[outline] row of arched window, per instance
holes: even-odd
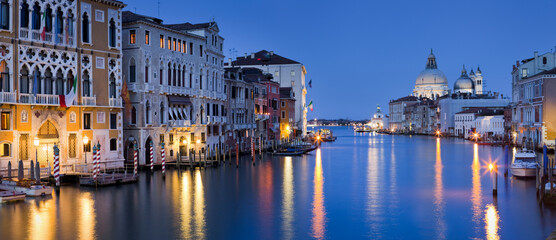
[[[168,63],[167,67],[166,78],[168,86],[184,87],[193,88],[193,67],[190,68],[188,73],[185,66]],[[133,83],[137,81],[137,70],[135,60],[131,57],[129,68],[129,82]],[[218,74],[213,70],[211,79],[210,90],[215,92],[219,87]],[[209,70],[206,70],[206,75],[203,75],[204,71],[201,68],[199,78],[199,89],[203,89],[203,76],[209,76],[210,72]],[[149,65],[147,61],[144,74],[145,78],[145,83],[149,83]],[[164,84],[163,78],[164,70],[161,66],[159,76],[159,84]]]

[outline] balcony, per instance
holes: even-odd
[[[16,93],[14,92],[0,92],[0,103],[16,103]]]
[[[156,87],[150,84],[146,84],[144,89],[145,89],[146,92],[154,92],[155,88]]]
[[[189,120],[170,120],[169,122],[168,120],[168,125],[172,127],[191,127],[191,121]]]
[[[82,97],[82,105],[85,106],[96,106],[96,96],[92,96],[94,97]]]
[[[256,120],[268,120],[269,118],[269,114],[256,114]]]
[[[130,83],[128,87],[128,90],[134,92],[138,92],[139,89],[137,84],[135,83]]]
[[[120,98],[110,98],[109,101],[109,105],[112,107],[121,107],[122,105],[122,99]]]
[[[60,34],[48,33],[48,31],[45,35],[45,39],[42,39],[41,35],[42,31],[42,26],[40,29],[36,29],[20,28],[19,33],[19,37],[20,39],[29,40],[46,43],[64,45],[69,46],[73,46],[74,44],[74,37],[72,36],[67,36],[67,38],[65,34]]]

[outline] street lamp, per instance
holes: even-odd
[[[38,162],[38,151],[39,141],[38,137],[35,137],[33,142],[35,147],[36,157],[35,155],[36,159],[37,164]]]
[[[89,139],[86,135],[83,139],[84,147],[85,160],[85,164],[87,164],[87,153],[86,149],[87,151],[86,147],[89,141]]]

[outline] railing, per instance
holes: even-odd
[[[94,97],[82,97],[82,105],[85,106],[96,106],[96,96],[92,96]]]
[[[189,120],[171,120],[167,122],[169,122],[169,126],[174,127],[190,127],[191,125],[191,121]]]
[[[20,93],[19,96],[19,103],[25,103],[29,104],[34,103],[34,100],[32,95],[27,93]]]
[[[30,30],[31,32],[31,37],[32,35],[31,39],[34,40],[39,41],[43,40],[41,38],[41,31],[37,30]]]
[[[54,42],[58,42],[56,43],[60,44],[64,42],[64,36],[61,34],[56,34],[55,37],[56,37],[56,41]]]
[[[29,30],[24,28],[20,28],[20,36],[18,36],[22,39],[28,39],[29,37]]]
[[[0,102],[3,103],[16,103],[16,93],[14,92],[0,92]]]
[[[145,91],[148,91],[153,92],[154,90],[154,86],[149,84],[146,84],[145,87]]]
[[[53,40],[52,35],[54,34],[50,33],[45,33],[45,41],[48,42],[52,42]]]
[[[42,39],[41,35],[42,31],[42,29],[36,30],[37,29],[20,28],[19,34],[19,38],[21,39],[37,41],[48,43],[64,44],[68,46],[73,46],[74,38],[73,36],[69,36],[67,37],[67,41],[65,41],[67,35],[63,34],[45,33],[45,39]]]
[[[35,103],[37,104],[54,105],[59,105],[59,97],[58,95],[46,94],[37,94],[35,99]]]
[[[269,119],[269,115],[267,114],[256,114],[256,120],[265,120]]]
[[[109,105],[112,107],[121,107],[122,105],[122,99],[120,98],[110,98],[109,101]]]
[[[136,83],[130,83],[128,87],[129,91],[137,92],[138,91],[138,87]]]

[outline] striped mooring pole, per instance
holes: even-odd
[[[134,141],[134,176],[137,176],[138,172],[138,148],[137,143],[138,142]]]
[[[161,155],[162,173],[164,177],[165,174],[165,155],[164,142],[162,142],[161,145]]]
[[[254,136],[252,136],[251,139],[251,152],[253,165],[255,165],[255,149]]]
[[[53,148],[54,150],[54,176],[56,184],[56,187],[59,187],[60,185],[60,180],[59,169],[60,171],[59,162],[59,149],[57,145],[55,144]]]
[[[97,176],[100,175],[101,170],[100,169],[100,157],[101,157],[100,153],[101,147],[100,143],[97,142],[97,147],[96,162]]]
[[[150,164],[151,174],[154,170],[154,165],[153,150],[153,143],[151,140],[150,145]]]
[[[97,182],[97,176],[98,172],[97,167],[97,146],[93,144],[93,181]]]

